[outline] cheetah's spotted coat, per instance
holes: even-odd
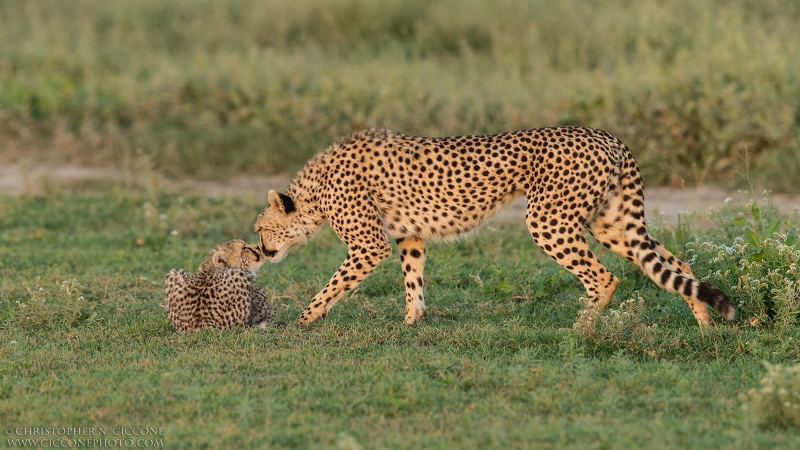
[[[691,269],[650,236],[645,229],[642,181],[635,159],[622,141],[602,130],[573,127],[554,127],[481,136],[430,138],[408,136],[385,130],[372,129],[349,135],[312,159],[294,178],[285,194],[269,191],[267,205],[257,218],[254,227],[260,237],[261,250],[269,261],[280,261],[290,247],[306,242],[326,220],[350,249],[342,265],[297,320],[301,324],[311,324],[329,310],[343,294],[358,285],[391,251],[389,237],[397,241],[404,273],[406,296],[406,323],[414,324],[427,314],[422,292],[425,241],[454,238],[477,227],[514,198],[527,195],[526,223],[533,239],[554,260],[581,280],[588,294],[589,307],[605,308],[619,282],[589,249],[583,230],[588,230],[601,244],[634,262],[660,287],[683,296],[701,326],[712,322],[706,305],[714,307],[728,320],[736,313],[728,297],[716,288],[693,277]]]
[[[267,294],[254,280],[255,272],[265,261],[258,247],[241,240],[231,240],[215,246],[210,252],[195,274],[190,276],[182,269],[172,269],[167,275],[165,281],[165,301],[163,305],[173,326],[180,331],[193,332],[205,327],[211,327],[224,329],[243,325],[265,327],[272,317],[272,310]]]

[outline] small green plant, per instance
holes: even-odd
[[[752,408],[759,417],[761,425],[766,428],[779,428],[800,427],[800,364],[788,367],[780,365],[775,365],[764,362],[768,374],[761,381],[761,388],[748,390],[744,397],[750,401]],[[746,404],[746,409],[751,406]]]
[[[753,253],[749,256],[752,261],[761,261],[764,257],[764,250],[763,246],[765,239],[769,238],[779,230],[783,221],[779,218],[767,218],[768,214],[762,214],[762,210],[758,206],[758,200],[754,199],[746,206],[753,220],[748,220],[743,214],[736,217],[732,221],[735,226],[743,228],[743,237]],[[744,161],[745,169],[744,173],[740,174],[749,185],[751,193],[755,192],[754,182],[750,170],[750,159],[747,147],[745,147]],[[787,231],[783,242],[788,246],[793,246],[796,241],[797,233],[791,222],[786,221]],[[761,193],[767,204],[766,211],[776,211],[769,198],[770,191],[766,190]]]
[[[756,200],[754,200],[747,206],[751,214],[751,220],[742,215],[736,217],[732,220],[733,224],[743,228],[743,238],[753,252],[750,256],[751,261],[761,261],[764,257],[764,241],[774,235],[780,228],[782,223],[786,225],[787,230],[782,239],[784,244],[788,246],[793,246],[796,242],[797,236],[797,232],[793,225],[790,221],[784,221],[779,218],[768,220],[764,218]],[[764,195],[768,195],[767,191]]]
[[[607,308],[602,314],[595,310],[585,310],[580,312],[573,326],[573,330],[585,336],[591,341],[603,341],[607,343],[628,343],[631,339],[635,339],[644,332],[658,328],[656,324],[648,325],[644,320],[645,303],[640,295],[636,299],[631,298],[621,302],[618,308]]]
[[[27,289],[31,299],[26,302],[16,301],[17,307],[10,310],[10,323],[28,331],[35,331],[73,328],[84,320],[96,317],[96,313],[92,313],[89,304],[79,290],[77,280],[71,279],[62,282],[60,287],[54,291],[38,286]]]
[[[761,211],[758,207],[758,202],[754,201],[749,206],[753,221],[748,220],[742,215],[733,219],[734,225],[744,227],[744,239],[748,246],[756,251],[749,258],[754,261],[761,261],[764,257],[764,240],[773,235],[781,226],[781,219],[777,219],[771,220],[766,226],[761,222],[765,222],[761,218]],[[798,237],[795,231],[794,240]],[[787,222],[787,226],[791,225]]]

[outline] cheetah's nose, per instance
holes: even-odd
[[[263,243],[260,243],[260,248],[262,253],[268,258],[274,257],[277,252],[277,250],[267,250]]]

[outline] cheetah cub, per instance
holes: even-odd
[[[606,131],[580,127],[552,127],[488,135],[433,138],[409,136],[385,130],[366,130],[347,136],[312,159],[293,179],[285,194],[269,190],[268,203],[255,221],[254,228],[260,237],[260,248],[266,259],[276,263],[284,257],[289,248],[306,242],[326,220],[348,248],[347,258],[298,319],[299,324],[309,324],[322,317],[346,292],[353,289],[393,252],[388,239],[396,240],[405,283],[406,322],[413,325],[427,314],[423,296],[423,270],[428,240],[451,240],[478,227],[516,197],[527,196],[526,225],[532,238],[544,252],[580,280],[587,292],[588,307],[603,311],[617,287],[618,279],[597,259],[586,241],[586,231],[606,247],[633,262],[659,287],[682,296],[701,326],[712,324],[708,306],[715,308],[725,319],[732,319],[736,311],[728,296],[714,286],[696,279],[688,265],[677,258],[649,234],[645,226],[643,185],[640,171],[628,146]]]
[[[255,273],[265,260],[258,247],[237,239],[215,245],[194,275],[188,275],[183,269],[171,269],[165,278],[165,302],[161,306],[166,310],[171,323],[178,331],[193,332],[205,327],[226,329],[236,326],[258,326],[264,329],[272,318],[272,310],[267,294],[254,280]]]

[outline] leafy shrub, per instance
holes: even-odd
[[[750,400],[753,409],[759,417],[762,426],[769,428],[777,428],[800,427],[800,364],[789,367],[764,363],[768,373],[761,381],[761,388],[747,391],[745,398]]]
[[[773,326],[779,334],[789,331],[790,327],[797,327],[800,321],[800,251],[797,247],[797,232],[791,222],[782,222],[778,219],[764,217],[760,209],[754,201],[750,206],[751,219],[740,216],[733,219],[732,224],[742,230],[742,235],[734,238],[731,244],[707,242],[700,238],[686,244],[689,263],[697,275],[728,293],[737,309],[739,321],[752,326]],[[786,229],[784,233],[776,233],[782,226]]]

